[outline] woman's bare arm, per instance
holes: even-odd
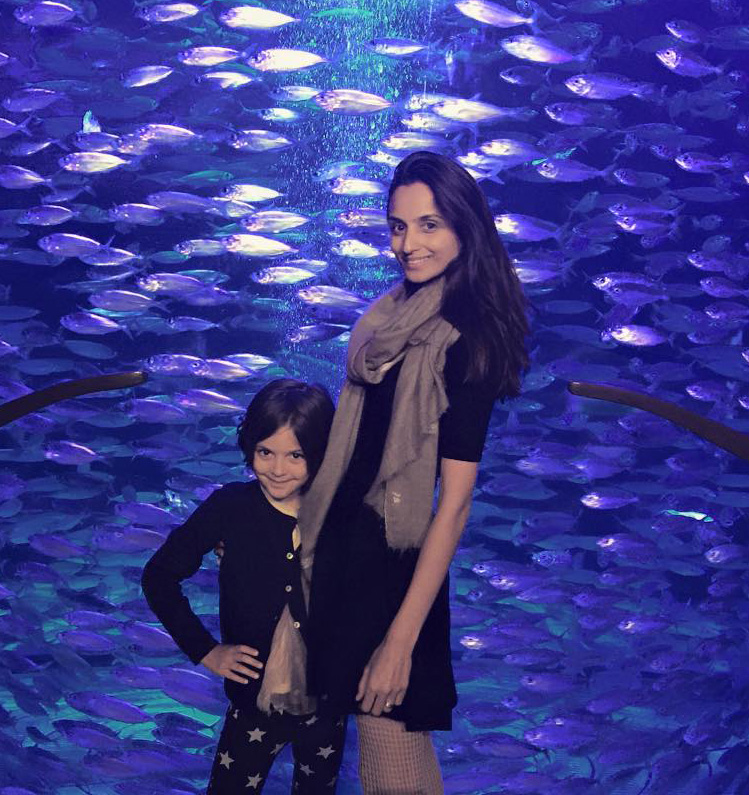
[[[401,703],[407,690],[410,673],[412,652],[423,625],[447,573],[468,517],[478,467],[477,463],[442,458],[440,487],[437,510],[419,554],[413,577],[402,603],[383,641],[373,654],[361,678],[357,694],[362,710],[378,716],[387,709],[385,704],[396,705]]]

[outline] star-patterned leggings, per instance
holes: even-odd
[[[346,730],[346,716],[334,721],[316,715],[298,716],[285,713],[273,712],[269,715],[259,710],[240,710],[230,705],[219,741],[206,795],[234,795],[238,793],[260,793],[277,755],[288,743],[292,744],[294,761],[293,792],[308,795],[323,793],[329,795],[335,791],[338,772],[341,764]]]

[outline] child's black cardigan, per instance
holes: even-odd
[[[288,602],[295,628],[304,634],[306,627],[306,612],[301,586],[299,555],[293,549],[292,532],[297,520],[275,509],[264,496],[257,481],[246,483],[229,483],[211,494],[182,525],[174,529],[146,565],[142,577],[142,586],[148,604],[183,652],[196,664],[218,643],[193,611],[179,584],[197,572],[205,554],[211,552],[220,540],[226,545],[219,573],[219,617],[222,643],[247,645],[259,651],[259,659],[266,664],[275,629],[284,607]],[[262,682],[262,676],[243,684],[224,679],[225,693],[236,707],[253,708]]]

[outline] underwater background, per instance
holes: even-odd
[[[452,732],[435,735],[447,792],[570,795],[728,794],[749,792],[748,490],[747,464],[652,415],[567,393],[568,380],[602,383],[650,393],[746,432],[749,427],[749,231],[749,10],[742,0],[566,0],[503,5],[481,0],[144,3],[113,0],[2,2],[0,10],[0,402],[70,379],[142,369],[150,375],[144,386],[69,400],[5,426],[0,437],[0,795],[60,793],[176,795],[203,792],[225,705],[220,680],[186,660],[150,614],[138,586],[143,564],[162,541],[217,485],[246,477],[234,432],[241,411],[265,380],[286,375],[320,381],[337,393],[349,329],[365,306],[400,277],[388,245],[383,195],[394,165],[412,150],[431,149],[456,157],[480,180],[532,307],[532,364],[520,398],[495,407],[468,527],[452,568],[453,644],[460,699]],[[185,589],[208,627],[217,632],[217,563],[209,559]],[[337,792],[358,793],[353,732]],[[264,791],[288,792],[291,760],[285,755]]]

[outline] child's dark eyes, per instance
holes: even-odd
[[[267,457],[273,454],[271,451],[265,448],[256,448],[256,454],[260,457]],[[304,454],[300,451],[295,451],[290,454],[292,459],[297,460],[302,460],[305,458]]]

